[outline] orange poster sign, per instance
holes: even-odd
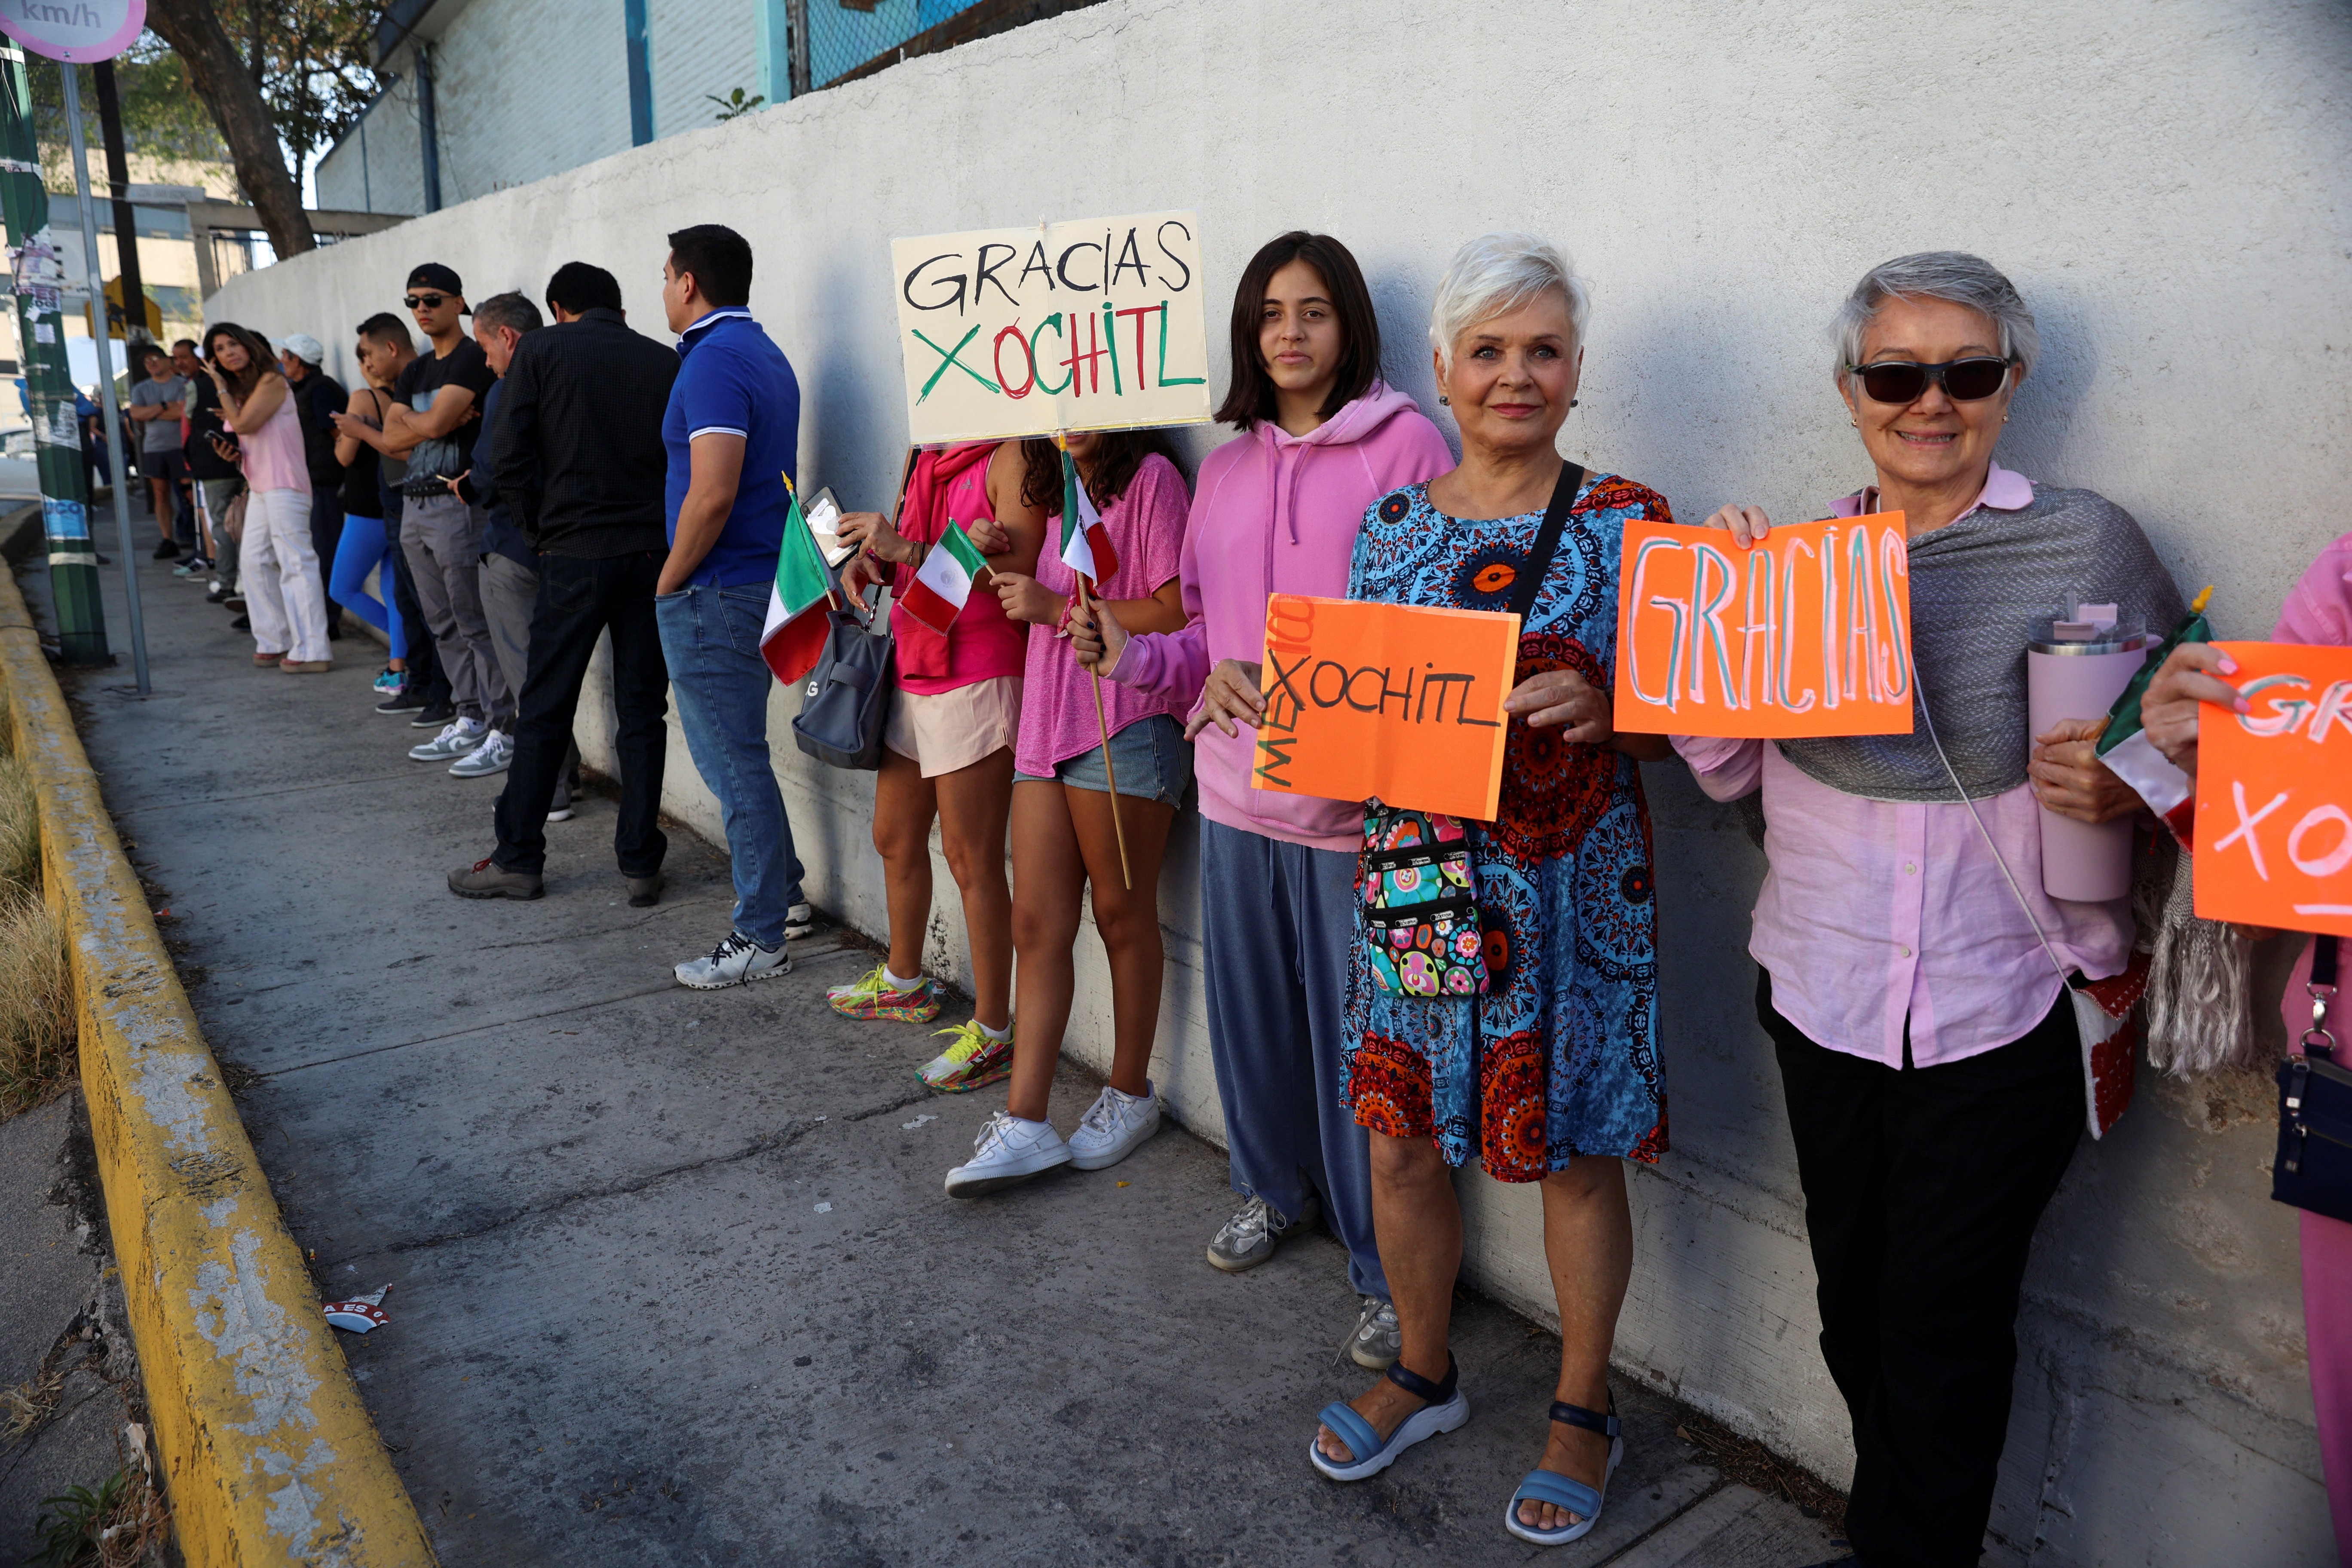
[[[1779,738],[1909,733],[1913,728],[1907,556],[1902,512],[1774,527],[1763,542],[1743,551],[1724,530],[1633,521],[1625,526],[1620,566],[1614,727],[1626,732]]]
[[[1380,797],[1385,804],[1489,822],[1497,806],[1506,731],[1502,702],[1514,682],[1519,617],[1500,614],[1278,595],[1269,598],[1262,679],[1266,708],[1256,733],[1253,787],[1344,800]]]
[[[2211,704],[2200,708],[2194,869],[2194,911],[2202,918],[2286,930],[2352,936],[2352,647],[2235,642],[2220,645],[2240,668],[2230,679],[2250,700],[2252,710],[2242,715]]]

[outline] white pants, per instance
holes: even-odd
[[[312,500],[310,492],[275,489],[248,495],[240,551],[240,574],[257,650],[306,662],[330,660],[323,581],[309,527]]]

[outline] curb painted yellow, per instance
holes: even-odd
[[[32,773],[39,800],[46,897],[68,925],[80,1031],[79,1061],[105,1201],[181,1552],[192,1568],[299,1564],[335,1568],[426,1568],[436,1562],[425,1531],[378,1436],[180,983],[101,798],[96,777],[11,574],[0,566],[0,678],[10,700],[16,753]]]

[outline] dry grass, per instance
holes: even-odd
[[[62,924],[41,902],[39,825],[37,800],[28,772],[13,757],[0,752],[0,1120],[37,1106],[65,1088],[74,1077],[77,1023],[71,995],[66,933]],[[5,704],[0,704],[0,744],[9,734]]]
[[[1691,1412],[1676,1426],[1675,1435],[1699,1449],[1706,1461],[1719,1468],[1728,1479],[1798,1505],[1808,1516],[1824,1520],[1832,1531],[1843,1531],[1847,1499],[1810,1472],[1711,1419]]]

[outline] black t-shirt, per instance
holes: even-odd
[[[393,398],[420,414],[429,411],[446,387],[462,387],[472,393],[473,404],[465,420],[445,436],[421,444],[408,455],[409,477],[428,483],[433,477],[455,477],[466,470],[477,432],[479,412],[496,378],[480,346],[469,337],[462,337],[448,355],[424,354],[409,363],[395,382]]]
[[[191,477],[200,479],[241,479],[243,469],[233,460],[221,458],[208,437],[222,436],[234,447],[237,438],[227,430],[224,420],[218,388],[207,373],[192,377],[188,414],[190,427],[185,451]]]
[[[381,515],[383,503],[379,490],[380,455],[374,447],[360,441],[352,463],[343,471],[342,490],[344,510],[348,513],[370,517]],[[386,398],[384,394],[371,387],[361,407],[370,410],[379,429]]]

